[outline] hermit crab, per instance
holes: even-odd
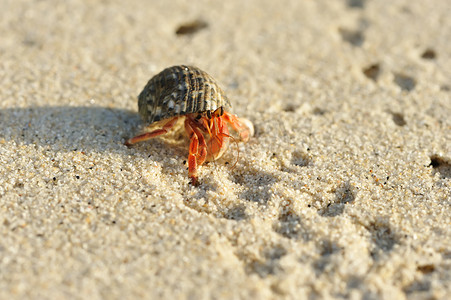
[[[228,147],[230,139],[247,142],[253,133],[252,123],[246,119],[239,118],[227,111],[231,106],[227,96],[210,75],[196,67],[181,65],[167,68],[150,79],[138,98],[138,106],[140,115],[149,126],[157,122],[162,125],[159,128],[134,137],[126,141],[125,145],[130,146],[138,142],[145,141],[169,132],[180,119],[184,118],[184,127],[189,139],[188,172],[192,185],[198,185],[197,169],[207,161],[213,161],[221,157]],[[228,126],[239,134],[237,139],[230,135]]]

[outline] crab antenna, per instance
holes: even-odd
[[[220,135],[227,137],[232,139],[236,145],[237,151],[238,152],[236,161],[235,162],[231,168],[231,170],[233,170],[237,164],[239,160],[239,148],[238,141],[231,135],[226,134],[224,133],[220,133]]]

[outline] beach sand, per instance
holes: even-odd
[[[445,299],[451,295],[451,20],[451,2],[446,0],[416,1],[401,0],[283,1],[258,0],[242,1],[89,1],[3,1],[0,16],[0,243],[0,288],[3,299],[333,299]],[[183,64],[198,66],[214,77],[230,98],[233,113],[253,121],[255,134],[248,143],[233,144],[222,158],[199,168],[200,187],[190,186],[186,162],[188,150],[187,138],[159,138],[128,148],[122,144],[145,128],[137,112],[137,96],[150,78],[168,66]]]

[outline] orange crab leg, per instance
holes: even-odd
[[[227,149],[228,144],[228,140],[227,140],[230,136],[226,125],[223,121],[221,116],[216,116],[211,119],[211,131],[209,143],[209,149],[208,160],[215,160],[222,156],[223,152]]]
[[[189,153],[188,158],[188,168],[189,176],[192,182],[192,185],[196,186],[198,185],[197,176],[197,168],[205,162],[207,154],[207,146],[203,135],[196,126],[198,125],[191,120],[188,116],[185,120],[185,129],[190,139]]]
[[[129,146],[133,144],[151,139],[160,135],[165,134],[175,125],[178,119],[178,117],[174,117],[164,124],[162,128],[161,129],[157,129],[151,132],[145,133],[134,137],[126,141],[124,145]]]

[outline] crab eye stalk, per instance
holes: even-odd
[[[223,116],[224,112],[224,110],[223,106],[222,106],[218,108],[213,112],[215,113],[213,113],[215,117],[219,117]]]

